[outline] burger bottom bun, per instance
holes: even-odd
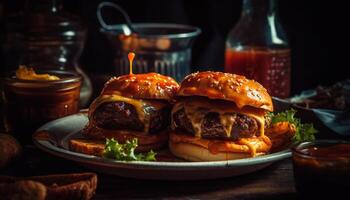
[[[216,154],[212,154],[208,149],[189,143],[182,142],[180,143],[175,143],[171,141],[169,141],[169,148],[172,153],[176,156],[180,158],[182,158],[189,161],[218,161],[233,160],[238,159],[247,158],[251,157],[251,154],[247,153],[227,152],[221,152]],[[265,153],[257,152],[256,155],[257,156],[265,155]]]

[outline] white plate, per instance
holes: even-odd
[[[290,157],[291,153],[289,149],[259,157],[226,161],[204,162],[190,162],[178,160],[169,162],[161,161],[152,162],[140,161],[135,161],[129,162],[112,160],[70,151],[68,147],[68,142],[70,138],[79,137],[81,131],[88,121],[86,113],[80,113],[52,121],[39,128],[37,132],[48,133],[49,138],[34,137],[33,140],[35,145],[41,149],[51,154],[67,159],[75,161],[80,163],[88,168],[104,173],[127,177],[147,179],[168,180],[190,180],[209,179],[235,176],[250,173],[266,167],[274,162]]]

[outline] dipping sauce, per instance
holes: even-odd
[[[15,76],[6,77],[4,86],[5,102],[5,114],[6,128],[16,136],[22,142],[27,143],[31,141],[31,136],[34,131],[46,122],[68,115],[76,113],[79,111],[79,101],[81,82],[81,77],[73,72],[53,71],[46,71],[45,74],[36,74],[42,78],[39,80],[26,80],[20,79]],[[43,78],[43,75],[52,77],[49,79]],[[59,77],[59,79],[52,80],[53,77]]]
[[[314,142],[305,142],[300,144],[293,149],[293,155],[294,175],[296,188],[299,194],[303,196],[331,196],[335,197],[342,194],[348,193],[350,186],[350,142],[342,141],[321,140]]]
[[[48,81],[59,80],[60,78],[56,76],[48,74],[37,74],[34,70],[33,68],[27,67],[23,65],[21,65],[17,71],[16,69],[16,78],[22,80],[44,80]]]
[[[272,49],[253,47],[246,47],[241,50],[233,49],[227,49],[225,57],[225,72],[233,73],[246,76],[249,79],[255,80],[264,86],[268,91],[270,95],[282,98],[287,98],[290,94],[290,85],[291,73],[290,69],[291,65],[290,56],[290,49]]]

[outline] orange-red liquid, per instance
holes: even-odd
[[[268,91],[270,95],[282,98],[287,98],[290,94],[290,78],[291,74],[290,69],[291,66],[290,61],[290,49],[267,49],[247,48],[242,50],[226,49],[225,68],[225,72],[233,73],[243,75],[250,79],[254,79],[263,85]]]
[[[133,61],[135,57],[135,53],[131,52],[129,54],[128,52],[129,67],[129,74],[133,74]]]

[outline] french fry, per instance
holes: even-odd
[[[296,132],[296,129],[294,125],[288,122],[279,122],[277,123],[276,123],[267,128],[265,131],[266,136],[268,136],[272,142],[272,146],[271,151],[277,151],[284,148],[290,144],[292,139]]]

